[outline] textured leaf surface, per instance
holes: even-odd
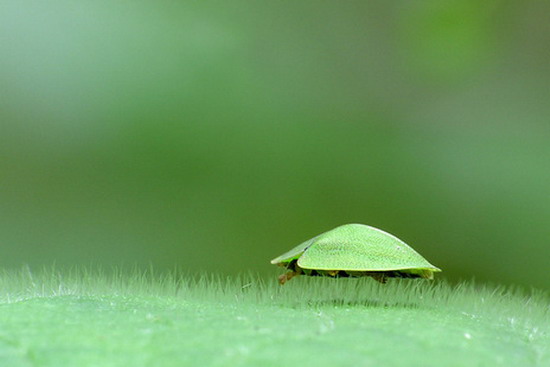
[[[221,280],[213,278],[192,279],[171,277],[145,277],[141,275],[108,277],[91,274],[64,276],[48,274],[40,276],[2,276],[0,284],[5,291],[0,297],[0,365],[9,367],[108,366],[281,366],[286,365],[317,366],[548,366],[550,362],[548,296],[465,285],[454,287],[445,284],[428,282],[394,281],[382,286],[370,279],[300,278],[283,287],[277,286],[275,277],[267,282],[254,277]]]

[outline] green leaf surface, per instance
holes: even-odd
[[[368,278],[355,279],[299,278],[281,287],[274,278],[266,280],[253,276],[226,279],[219,277],[182,277],[171,274],[156,275],[133,272],[72,271],[61,274],[51,271],[35,274],[23,272],[4,272],[0,278],[3,293],[0,299],[0,359],[2,366],[278,366],[286,365],[327,366],[550,366],[550,315],[548,294],[483,286],[467,283],[455,286],[440,282],[392,280],[384,286]]]

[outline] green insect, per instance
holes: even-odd
[[[361,224],[345,224],[306,241],[289,251],[271,261],[271,263],[287,268],[288,272],[279,277],[279,283],[283,284],[294,276],[302,274],[313,276],[351,277],[369,276],[382,283],[390,277],[433,279],[433,273],[442,271],[430,263],[405,243],[396,237],[379,229]]]

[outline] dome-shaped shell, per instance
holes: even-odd
[[[286,253],[272,260],[271,264],[285,264],[297,259],[297,265],[303,269],[379,272],[401,270],[425,270],[430,273],[442,271],[431,264],[419,254],[405,243],[394,236],[377,228],[361,224],[346,224],[317,236],[303,243]]]

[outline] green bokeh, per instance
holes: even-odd
[[[501,1],[349,2],[190,2],[28,1],[3,0],[0,7],[0,266],[96,264],[139,264],[232,274],[245,270],[273,272],[269,260],[310,237],[344,223],[359,222],[379,227],[405,240],[453,280],[469,278],[550,288],[548,273],[550,226],[550,26],[546,19],[550,3]]]

